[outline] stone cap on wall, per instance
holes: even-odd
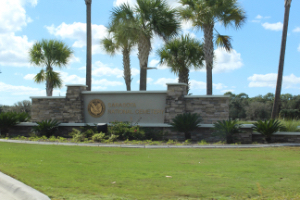
[[[36,96],[32,97],[29,98],[33,99],[63,99],[67,97],[65,96]]]
[[[85,94],[151,94],[156,93],[161,94],[165,94],[168,92],[166,91],[83,91],[80,93]]]
[[[228,98],[231,96],[229,95],[185,95],[184,98]]]

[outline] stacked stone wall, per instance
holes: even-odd
[[[86,86],[68,86],[66,97],[40,97],[32,98],[32,102],[31,121],[34,122],[38,122],[44,120],[54,119],[60,122],[65,123],[80,123],[84,122],[83,105],[83,98],[81,92],[86,90]]]

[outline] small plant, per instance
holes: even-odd
[[[85,136],[87,138],[92,138],[92,136],[96,133],[93,129],[89,129],[84,132],[82,132]]]
[[[172,140],[169,139],[166,144],[171,145],[176,144],[176,141]]]
[[[106,137],[105,133],[101,133],[103,132],[95,134],[92,136],[92,141],[97,142],[103,142],[101,141],[105,140]]]
[[[281,129],[285,129],[285,126],[280,123],[280,121],[272,119],[268,121],[267,120],[263,121],[260,120],[253,124],[254,126],[253,130],[258,132],[262,134],[265,138],[266,142],[271,142],[271,137],[274,133],[279,131]]]
[[[50,142],[56,142],[57,140],[58,139],[54,136],[50,136],[49,139]]]
[[[3,112],[1,113],[0,114],[0,131],[1,135],[7,134],[6,135],[7,138],[9,135],[9,128],[10,128],[14,126],[20,122],[19,114],[14,112]]]
[[[51,120],[52,119],[48,120],[44,120],[40,122],[37,122],[38,125],[33,127],[32,130],[42,136],[44,135],[49,138],[51,136],[53,136],[58,129],[58,127],[60,123],[56,120]]]
[[[85,140],[85,135],[79,130],[74,128],[71,130],[73,131],[68,134],[71,136],[72,136],[74,142],[81,142]]]
[[[198,142],[198,145],[208,145],[210,143],[208,143],[204,140],[200,140],[202,141]]]
[[[111,135],[108,140],[111,142],[112,142],[116,141],[119,136],[112,134]]]
[[[145,138],[145,132],[137,125],[133,126],[132,127],[130,123],[126,122],[112,122],[111,125],[108,130],[109,134],[113,134],[118,136],[120,140],[127,140],[127,139],[131,140],[135,139],[137,140],[141,140]]]
[[[279,130],[282,131],[293,132],[297,132],[299,131],[298,126],[300,125],[300,121],[298,120],[280,120],[281,124],[282,124],[287,128],[283,130]]]
[[[188,140],[185,140],[184,144],[187,145],[191,144],[191,139],[186,139]]]
[[[190,114],[192,113],[184,113],[178,115],[173,119],[171,124],[173,128],[173,130],[180,132],[184,132],[185,136],[185,139],[191,139],[191,132],[197,128],[198,128],[200,123],[202,120],[200,115],[196,113]]]
[[[218,121],[215,123],[214,124],[214,132],[213,134],[221,137],[226,140],[226,141],[228,144],[233,143],[235,138],[235,134],[239,133],[240,131],[240,126],[236,120],[221,120],[223,121]]]

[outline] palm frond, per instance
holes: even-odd
[[[44,70],[43,69],[34,77],[34,81],[37,83],[41,83],[45,81],[46,81],[46,75]]]
[[[52,70],[47,70],[46,73],[46,80],[49,81],[53,88],[61,88],[62,86],[62,82],[63,82],[61,78],[60,79],[60,75],[59,73]]]
[[[224,35],[220,35],[218,32],[216,35],[216,41],[215,39],[216,46],[225,48],[226,51],[230,51],[232,48],[231,40],[232,40],[230,36]]]

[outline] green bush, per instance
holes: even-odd
[[[214,130],[213,135],[219,136],[223,138],[229,144],[234,142],[235,136],[236,134],[240,132],[240,128],[238,122],[235,120],[221,120],[223,121],[218,121],[215,123],[214,124]]]
[[[95,134],[92,136],[92,140],[95,142],[101,142],[106,139],[106,137],[105,133],[101,133],[103,132]]]
[[[79,130],[74,128],[71,130],[73,131],[68,134],[71,136],[72,136],[74,142],[81,142],[85,141],[86,137],[85,138],[85,134],[84,134]]]
[[[273,134],[281,129],[285,129],[285,126],[280,123],[280,121],[271,119],[272,120],[266,121],[268,120],[262,121],[260,120],[253,124],[254,126],[254,131],[256,131],[262,134],[267,142],[271,142],[271,137]]]
[[[281,124],[283,124],[286,128],[283,130],[280,131],[293,132],[299,132],[300,130],[299,131],[298,126],[300,126],[300,121],[298,120],[293,120],[289,119],[291,120],[280,120]]]
[[[108,132],[111,136],[112,134],[118,136],[119,139],[124,140],[128,140],[126,139],[133,140],[141,140],[145,138],[145,132],[138,126],[132,126],[127,122],[112,122],[108,130]]]
[[[173,119],[171,124],[173,128],[173,130],[180,132],[184,132],[185,136],[185,140],[190,139],[191,139],[191,131],[195,130],[199,125],[202,120],[200,115],[196,113],[190,114],[192,113],[182,113],[184,114],[179,114]]]
[[[84,132],[82,133],[84,134],[86,138],[90,138],[97,132],[92,129],[89,129]]]
[[[33,131],[37,133],[39,135],[43,136],[43,135],[49,138],[49,137],[54,135],[58,129],[58,125],[61,123],[56,120],[44,120],[40,122],[37,122],[38,125],[33,127]]]
[[[9,128],[13,127],[14,126],[20,122],[20,115],[18,113],[12,112],[1,112],[0,115],[0,131],[1,135],[2,135],[6,134],[7,138],[9,134]]]
[[[112,142],[116,141],[119,136],[117,135],[111,134],[111,135],[108,140],[111,142]]]

